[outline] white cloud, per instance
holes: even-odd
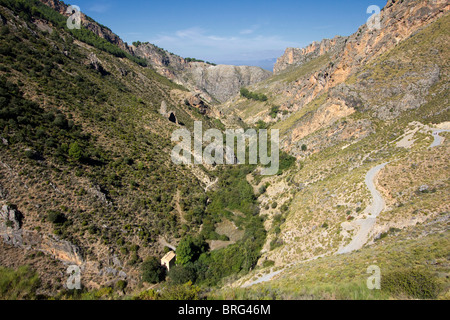
[[[258,25],[254,25],[250,28],[246,29],[240,31],[240,34],[244,35],[253,34],[256,30],[260,28],[260,26]]]
[[[253,34],[258,26],[254,26],[250,33],[250,29],[241,31],[239,36],[220,36],[208,33],[207,31],[199,27],[194,27],[182,30],[169,34],[162,34],[148,41],[182,56],[188,56],[211,60],[232,60],[255,59],[263,59],[274,58],[273,54],[278,54],[283,51],[288,47],[296,46],[298,44],[285,40],[279,36],[270,36]]]
[[[243,30],[239,33],[243,35],[250,34],[254,33],[254,30],[250,29],[247,29]]]

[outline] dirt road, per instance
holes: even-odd
[[[366,174],[365,182],[372,196],[372,204],[365,210],[365,214],[367,214],[367,218],[363,219],[358,219],[352,223],[355,227],[359,227],[357,234],[353,237],[352,241],[346,246],[338,250],[337,254],[342,254],[347,253],[361,249],[368,241],[368,237],[374,225],[375,225],[377,216],[383,211],[385,207],[385,203],[383,198],[376,188],[375,183],[375,179],[377,175],[388,163],[384,163],[373,168]]]
[[[440,129],[434,129],[433,132],[434,141],[433,142],[430,146],[429,148],[431,148],[439,146],[443,143],[444,138],[439,135],[439,133],[446,132],[450,132],[450,130]]]

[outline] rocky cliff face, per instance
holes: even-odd
[[[390,0],[380,14],[380,29],[369,29],[367,25],[363,25],[352,35],[345,38],[341,37],[314,43],[304,49],[289,48],[278,60],[274,70],[276,76],[252,87],[254,91],[260,91],[269,96],[269,103],[280,106],[280,110],[285,110],[288,114],[283,119],[289,117],[290,113],[297,112],[322,95],[326,93],[330,103],[342,103],[343,97],[339,92],[343,90],[340,86],[358,72],[367,64],[393,48],[434,21],[448,13],[450,6],[447,1],[442,0],[430,1],[421,0],[409,1],[398,1]],[[262,112],[263,106],[254,112],[247,112],[244,105],[239,115],[246,123],[254,123],[260,120],[271,122],[281,119],[270,119],[268,106],[264,107],[267,112]],[[423,98],[411,97],[421,90],[409,90],[410,94],[402,105],[419,105]],[[360,104],[364,102],[358,97],[354,99],[351,93],[344,100],[352,100],[350,104]],[[431,82],[435,82],[436,76],[440,71],[436,68],[432,68],[429,72]],[[380,116],[385,117],[387,112],[381,112]],[[387,89],[383,94],[390,90],[395,92],[395,88]],[[398,63],[393,60],[392,65]]]
[[[319,45],[312,45],[302,50],[295,50],[289,62],[289,56],[280,58],[278,66],[288,66],[291,60],[293,65],[300,66],[308,60],[328,53],[329,57],[323,66],[312,74],[301,78],[291,85],[286,95],[289,99],[284,107],[290,106],[292,110],[299,110],[322,94],[326,94],[327,98],[325,102],[307,122],[306,118],[289,128],[285,143],[287,149],[295,148],[297,142],[316,130],[332,125],[336,120],[346,116],[356,110],[370,113],[382,120],[393,119],[405,111],[417,108],[426,103],[426,98],[431,87],[440,80],[441,69],[435,64],[422,64],[415,60],[409,61],[405,56],[402,60],[391,58],[383,62],[370,65],[380,56],[448,12],[449,6],[446,1],[390,1],[381,13],[381,30],[369,30],[365,24],[356,33],[345,39],[336,40],[333,47],[328,40]],[[328,110],[329,117],[320,119],[320,113],[325,107],[340,105],[346,112],[341,113],[332,108]],[[384,72],[385,76],[374,76],[380,72]],[[301,152],[294,152],[297,156]]]
[[[348,75],[365,62],[385,52],[420,29],[434,20],[442,16],[449,10],[450,6],[446,0],[426,1],[417,0],[407,1],[389,0],[387,4],[380,13],[380,17],[381,29],[369,29],[367,25],[361,26],[357,32],[349,37],[336,37],[333,39],[326,39],[319,42],[315,42],[305,48],[288,48],[283,56],[280,57],[274,67],[274,74],[279,74],[291,67],[295,66],[299,66],[328,52],[333,60],[337,60],[330,76],[333,83],[341,83]]]
[[[281,73],[290,67],[295,66],[299,66],[323,55],[326,53],[336,54],[342,50],[348,38],[349,37],[342,37],[338,36],[332,39],[325,39],[320,42],[314,42],[308,46],[302,49],[298,48],[287,48],[283,56],[277,59],[277,61],[274,67],[274,74],[277,75]]]
[[[136,55],[145,59],[162,75],[198,94],[209,103],[220,102],[225,102],[239,92],[240,88],[262,81],[270,77],[272,73],[259,67],[218,65],[214,65],[202,62],[193,62],[187,61],[181,57],[170,53],[150,43],[146,43],[133,48]]]

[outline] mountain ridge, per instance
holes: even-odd
[[[271,73],[258,67],[238,66],[228,66],[222,65],[215,67],[208,63],[196,62],[190,62],[179,56],[168,52],[152,44],[147,43],[136,46],[127,44],[117,35],[108,28],[96,22],[82,12],[81,17],[82,26],[91,31],[95,34],[134,56],[145,58],[148,62],[157,72],[173,81],[190,89],[196,94],[201,94],[203,99],[210,103],[224,102],[239,92],[239,89],[243,86],[247,86],[265,79],[269,77]],[[52,8],[61,14],[67,16],[71,16],[67,12],[68,5],[59,0],[39,0],[44,4]]]

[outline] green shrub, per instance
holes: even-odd
[[[156,257],[151,257],[144,261],[144,262],[141,267],[142,279],[144,282],[153,283],[158,283],[164,280],[165,273],[164,270],[159,261]]]
[[[278,106],[273,106],[271,109],[271,110],[269,114],[272,118],[276,118],[278,114],[280,111],[280,107]]]
[[[70,157],[71,158],[76,161],[80,161],[82,158],[82,150],[78,143],[76,142],[70,145],[68,153]]]
[[[263,120],[259,120],[256,124],[256,128],[259,129],[267,129],[268,125],[269,124],[266,124]]]
[[[193,300],[200,300],[200,293],[201,291],[199,287],[194,285],[190,282],[182,285],[173,286],[169,286],[163,289],[159,298],[159,299],[164,300],[180,300],[184,301]]]
[[[191,263],[185,266],[179,265],[178,265],[171,268],[168,274],[169,277],[173,284],[180,285],[190,282],[193,283],[196,281],[196,271],[193,265]]]
[[[5,268],[0,266],[0,300],[36,299],[36,291],[39,287],[41,282],[37,273],[32,270],[29,266],[21,266],[16,270]]]
[[[263,263],[263,267],[265,268],[274,266],[275,264],[275,262],[271,260],[265,260]]]
[[[54,224],[62,224],[67,220],[64,214],[60,212],[56,211],[49,211],[47,217],[48,221],[52,222]]]
[[[262,185],[259,189],[258,191],[260,195],[264,194],[265,193],[267,189],[265,185]]]
[[[414,270],[410,269],[403,269],[405,270],[392,271],[382,276],[381,281],[381,288],[386,291],[396,296],[405,295],[412,298],[423,299],[435,299],[439,293],[439,288],[436,277],[427,271]]]
[[[119,280],[115,285],[116,290],[120,290],[121,291],[125,290],[125,288],[126,288],[128,284],[127,281],[123,280]]]
[[[259,94],[257,93],[251,92],[247,89],[246,88],[242,88],[240,91],[241,96],[251,100],[260,101],[264,102],[268,100],[267,96],[263,94]]]
[[[188,236],[181,240],[178,246],[176,251],[177,257],[177,264],[186,265],[191,262],[195,262],[204,251],[205,253],[208,249],[208,245],[203,239],[199,238],[195,238]]]
[[[270,242],[270,249],[271,251],[283,245],[283,241],[280,239],[275,239]]]

